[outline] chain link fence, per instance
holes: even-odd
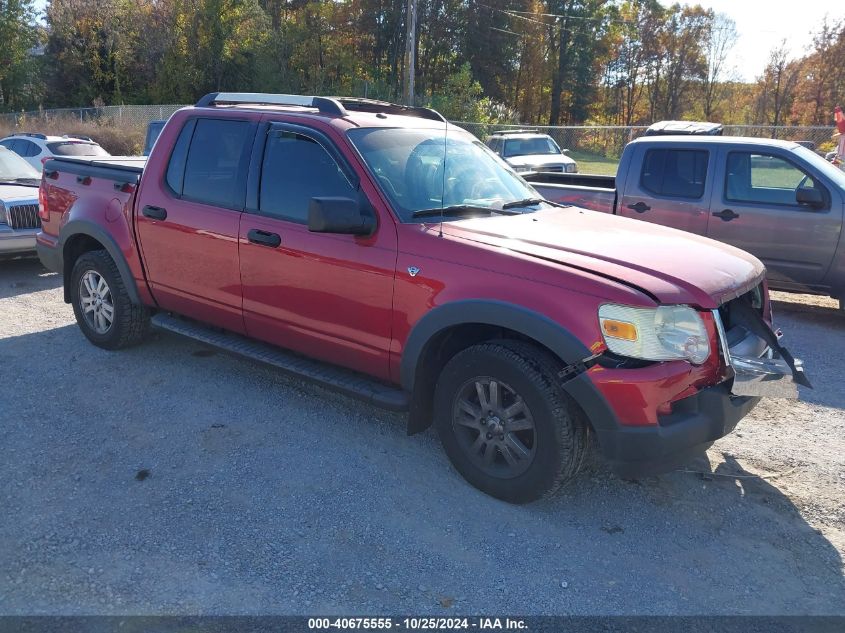
[[[128,105],[79,108],[54,109],[19,113],[0,114],[0,122],[5,128],[31,132],[40,132],[39,125],[52,130],[63,124],[88,123],[104,127],[145,128],[149,121],[166,119],[184,105]],[[626,144],[644,133],[648,126],[568,126],[560,127],[483,124],[472,122],[455,122],[462,127],[484,141],[493,132],[514,129],[530,129],[550,134],[562,148],[578,152],[591,154],[612,160],[618,158]],[[724,135],[769,138],[803,142],[820,152],[832,148],[833,127],[817,126],[770,126],[724,125]]]
[[[165,120],[185,105],[127,105],[125,106],[105,106],[97,107],[53,109],[14,113],[8,113],[0,115],[0,122],[12,127],[19,128],[23,131],[38,132],[38,124],[64,123],[68,124],[79,123],[94,123],[104,126],[115,125],[141,126],[146,127],[150,120]]]

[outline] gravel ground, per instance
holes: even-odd
[[[82,336],[61,297],[60,280],[32,261],[0,264],[0,445],[0,614],[305,614],[309,613],[734,614],[845,614],[842,554],[845,549],[845,395],[841,385],[845,319],[828,299],[778,294],[775,314],[793,352],[804,358],[816,390],[803,392],[802,402],[766,400],[703,459],[680,472],[636,482],[621,482],[599,463],[553,500],[522,507],[505,505],[472,489],[451,469],[432,432],[407,438],[402,418],[283,377],[256,364],[221,355],[188,341],[160,333],[136,349],[111,354],[93,347]]]

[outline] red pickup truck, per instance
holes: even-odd
[[[451,462],[469,482],[495,497],[524,503],[550,493],[575,475],[593,442],[623,477],[670,470],[730,431],[763,395],[797,397],[796,383],[806,383],[801,366],[781,345],[773,329],[763,264],[741,250],[677,230],[549,203],[471,134],[449,124],[435,111],[360,99],[213,92],[169,119],[149,158],[53,159],[46,164],[40,191],[41,230],[36,243],[42,263],[64,276],[64,291],[84,335],[97,346],[112,350],[139,343],[153,325],[253,358],[375,404],[409,412],[408,433],[420,432],[434,423]]]

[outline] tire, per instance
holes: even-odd
[[[145,338],[149,330],[149,311],[145,307],[132,303],[122,278],[115,263],[106,251],[100,250],[83,253],[74,264],[70,278],[70,289],[71,301],[77,322],[84,335],[96,346],[109,350],[115,350],[136,345]],[[95,302],[96,306],[93,313],[91,308]],[[92,290],[92,286],[100,286]]]
[[[526,503],[550,496],[579,472],[589,447],[589,428],[579,408],[557,383],[556,376],[562,366],[553,356],[532,345],[514,341],[495,341],[470,347],[455,355],[441,371],[435,391],[435,424],[446,454],[459,473],[472,485],[491,496],[512,503]]]

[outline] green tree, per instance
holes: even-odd
[[[32,106],[39,101],[42,92],[39,74],[39,58],[35,49],[40,43],[40,34],[35,22],[35,13],[33,0],[0,0],[0,107],[4,110],[17,110]]]

